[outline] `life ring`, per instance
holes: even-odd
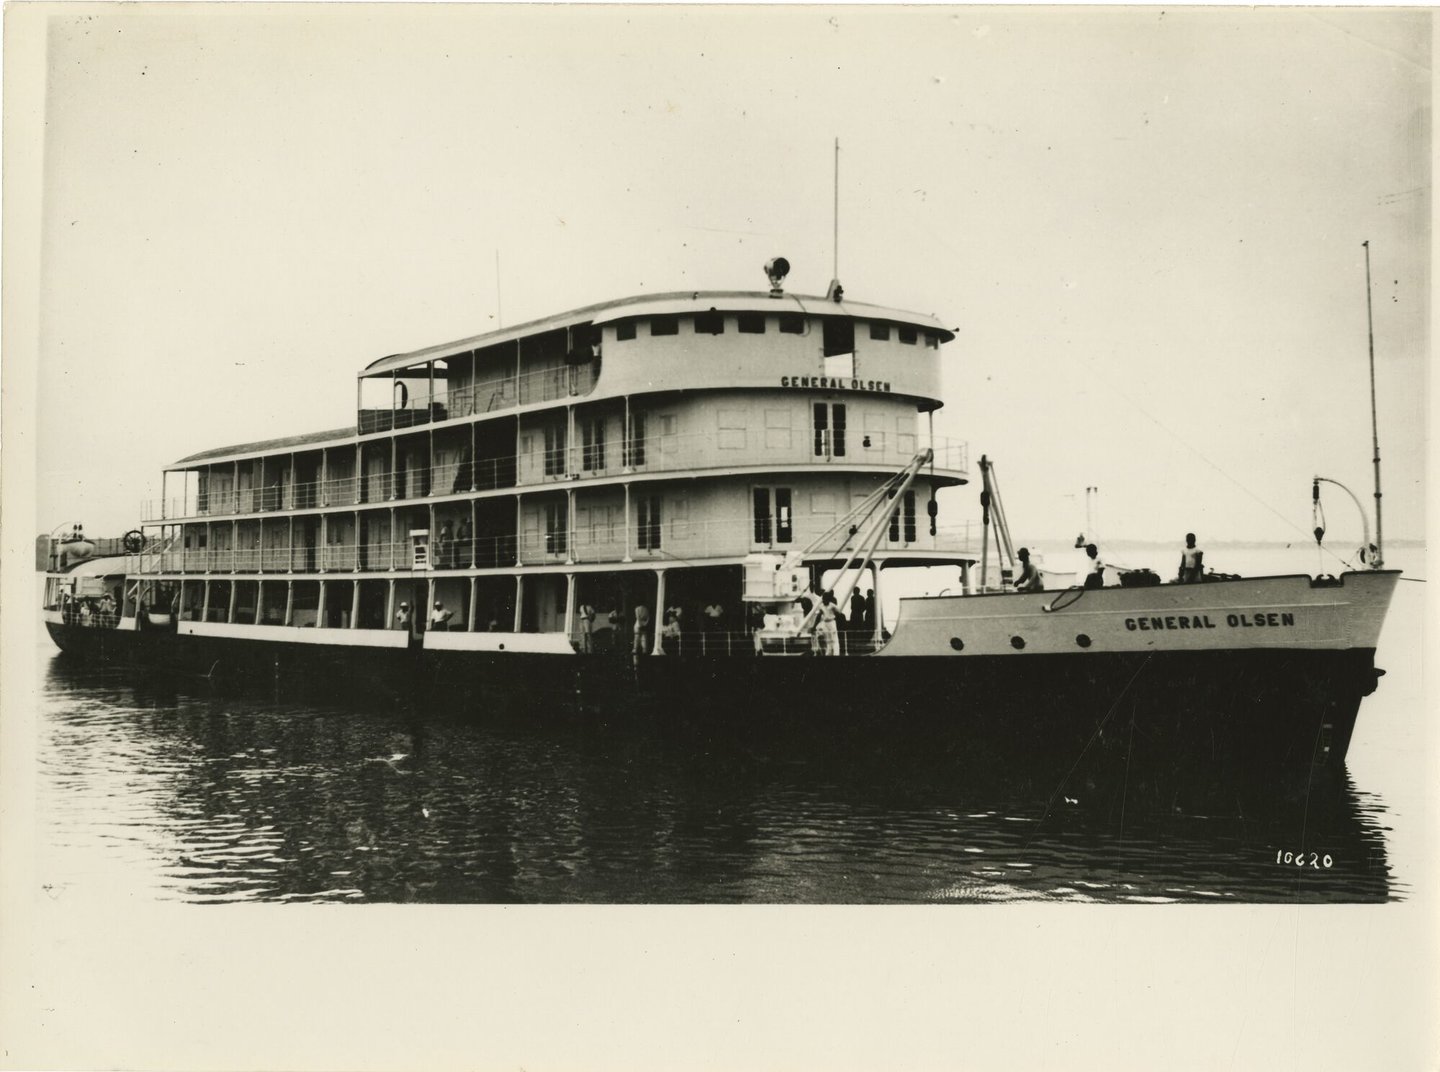
[[[145,538],[142,530],[132,530],[124,534],[122,541],[122,545],[125,552],[132,554],[138,554],[143,550],[145,543]]]

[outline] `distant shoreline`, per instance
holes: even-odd
[[[1250,550],[1271,550],[1275,551],[1314,548],[1314,542],[1299,538],[1290,541],[1274,540],[1261,541],[1243,540],[1202,540],[1199,545],[1205,549]],[[1105,549],[1121,548],[1139,550],[1169,550],[1179,548],[1183,543],[1183,539],[1167,540],[1140,540],[1120,539],[1114,540],[1102,537],[1098,542]],[[1410,539],[1386,539],[1385,544],[1386,549],[1426,549],[1426,540]],[[1074,536],[1057,538],[1035,538],[1028,542],[1032,545],[1047,548],[1057,545],[1068,547],[1073,545]],[[1326,547],[1349,547],[1348,543],[1343,540],[1328,540]]]

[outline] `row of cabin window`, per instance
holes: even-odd
[[[753,542],[758,545],[789,545],[794,541],[793,488],[758,486],[752,492]],[[662,521],[661,498],[658,494],[636,497],[636,543],[639,550],[659,550],[662,545]],[[565,500],[546,504],[544,511],[545,530],[544,543],[546,554],[566,553],[568,549],[568,508]],[[900,506],[890,518],[888,536],[890,541],[912,543],[917,540],[916,495],[912,489],[904,493]],[[581,528],[590,530],[592,542],[600,542],[601,532],[613,542],[616,532],[617,511],[611,506],[602,518],[588,509],[581,512],[589,516],[581,522]],[[676,502],[679,513],[688,518],[685,500]]]
[[[792,544],[794,536],[793,488],[758,486],[753,489],[752,512],[754,543],[763,545]],[[635,498],[636,522],[636,545],[641,550],[659,550],[662,545],[662,512],[660,495],[642,495]],[[580,529],[589,531],[592,543],[615,540],[623,517],[623,508],[608,506],[603,508],[585,508],[581,510]],[[568,541],[568,504],[562,500],[544,504],[544,543],[546,554],[566,553]],[[906,490],[900,507],[889,521],[889,540],[914,542],[917,534],[915,491]],[[185,531],[184,545],[187,550],[207,548],[208,534],[203,528]],[[672,503],[675,521],[689,520],[688,500],[680,499]],[[222,532],[223,540],[217,540],[217,550],[230,550],[229,533]],[[812,492],[812,513],[833,512],[833,505],[818,509]],[[251,549],[261,547],[258,531]]]
[[[641,550],[659,550],[662,544],[661,496],[657,495],[641,495],[634,498],[636,517],[636,546]],[[545,504],[543,508],[544,548],[546,554],[562,554],[568,552],[568,502],[560,500]],[[607,507],[603,515],[597,507],[580,509],[579,531],[589,531],[591,543],[615,542],[617,536],[618,522],[623,515],[623,508]],[[688,518],[688,504],[682,499],[676,503],[677,521]],[[534,537],[534,529],[530,527],[540,517],[527,516],[526,537]]]
[[[848,448],[847,403],[812,403],[812,452],[817,457],[845,457]],[[593,472],[601,471],[607,467],[607,419],[596,418],[580,422],[581,450],[581,470]],[[750,415],[748,410],[722,409],[717,412],[719,448],[743,448]],[[544,429],[544,473],[548,476],[565,474],[566,468],[566,427],[555,423]],[[622,441],[622,466],[639,467],[646,463],[646,414],[631,414],[631,434]],[[765,445],[767,449],[789,449],[791,411],[766,409]],[[662,415],[659,419],[661,436],[676,434],[676,416]],[[527,435],[522,450],[527,454],[531,452],[531,441]],[[883,431],[866,429],[866,436],[883,435]]]
[[[752,493],[753,540],[756,545],[771,545],[792,544],[794,537],[793,488],[756,486]],[[916,512],[916,497],[913,489],[904,493],[900,506],[890,518],[888,536],[890,541],[912,543],[917,539]]]
[[[726,313],[695,313],[691,318],[694,334],[724,334]],[[671,336],[679,334],[681,317],[677,315],[658,315],[649,318],[649,332],[651,336]],[[760,313],[734,313],[739,333],[763,334],[766,330],[767,315]],[[782,313],[777,316],[779,333],[804,334],[806,330],[806,316],[794,313]],[[627,341],[636,338],[638,319],[629,319],[616,322],[616,341]],[[880,321],[869,321],[869,336],[872,340],[887,341],[891,338],[892,324]],[[907,325],[893,325],[899,342],[909,345],[918,344],[920,333],[917,328]],[[925,332],[925,345],[938,349],[939,337]]]

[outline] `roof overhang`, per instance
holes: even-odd
[[[584,307],[554,316],[448,343],[379,359],[366,366],[359,375],[372,376],[434,360],[439,360],[546,332],[584,324],[604,324],[639,316],[672,315],[710,311],[771,313],[788,312],[816,316],[844,316],[909,325],[938,336],[943,343],[955,339],[955,333],[933,316],[853,301],[834,302],[823,297],[748,291],[718,291],[714,292],[674,292],[649,296],[635,296]]]

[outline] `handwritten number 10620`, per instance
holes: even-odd
[[[1313,869],[1329,869],[1334,865],[1330,854],[1320,855],[1316,853],[1292,852],[1277,850],[1276,857],[1276,863],[1304,868],[1308,866]]]

